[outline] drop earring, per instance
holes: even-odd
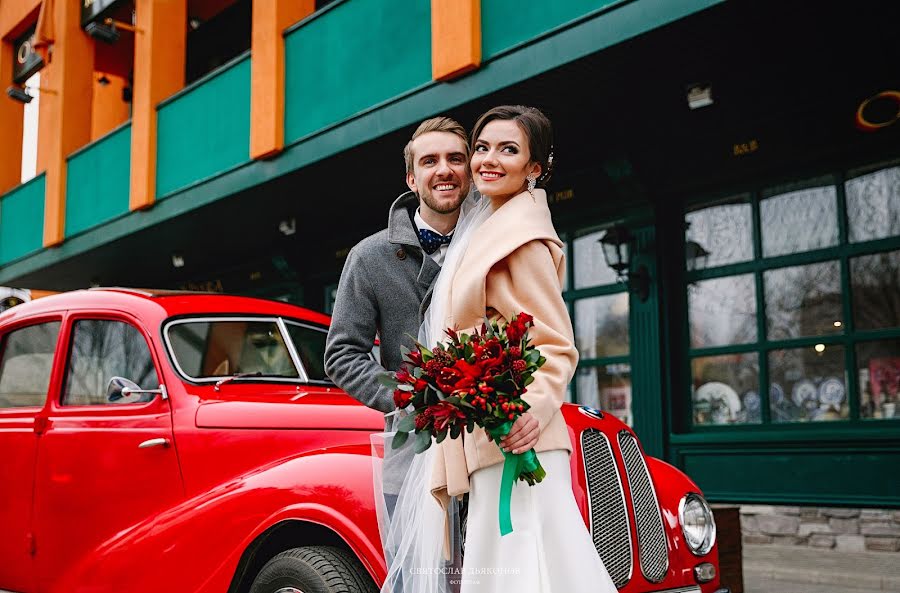
[[[526,177],[527,181],[527,190],[531,195],[534,199],[534,188],[535,190],[537,180],[535,174],[530,174]]]

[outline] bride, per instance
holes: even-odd
[[[572,494],[570,466],[571,441],[560,409],[577,362],[570,319],[561,291],[565,263],[562,245],[553,226],[544,189],[552,168],[552,126],[544,114],[531,106],[499,106],[480,116],[471,134],[471,173],[482,198],[468,197],[435,288],[418,340],[428,347],[444,339],[443,328],[456,327],[469,333],[487,317],[504,320],[521,311],[533,315],[532,342],[547,359],[523,397],[531,408],[518,418],[500,446],[516,455],[534,448],[548,476],[534,487],[519,481],[513,489],[511,505],[513,532],[501,537],[498,521],[499,492],[504,455],[480,427],[458,439],[448,439],[411,459],[397,504],[391,515],[379,513],[389,572],[381,591],[425,593],[498,593],[509,590],[518,593],[613,593],[617,591],[596,551]],[[459,500],[468,493],[464,557],[459,540]]]

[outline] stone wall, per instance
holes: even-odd
[[[768,544],[795,545],[844,551],[876,551],[900,553],[900,511],[873,509],[755,505],[742,505],[740,509],[742,540],[744,544]]]

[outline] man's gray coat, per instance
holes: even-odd
[[[399,197],[391,206],[387,228],[364,239],[349,252],[339,283],[331,324],[327,339],[325,357],[326,372],[336,385],[364,404],[386,413],[394,410],[393,391],[378,382],[378,375],[399,369],[402,363],[401,346],[412,349],[440,267],[433,259],[422,251],[413,217],[419,203],[415,193],[407,192]],[[380,364],[369,357],[377,334],[380,341]]]

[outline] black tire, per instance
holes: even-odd
[[[275,593],[283,590],[290,591],[295,588],[303,593],[377,593],[378,590],[371,578],[357,558],[343,549],[327,546],[306,546],[287,550],[277,555],[267,562],[256,576],[249,593]]]

